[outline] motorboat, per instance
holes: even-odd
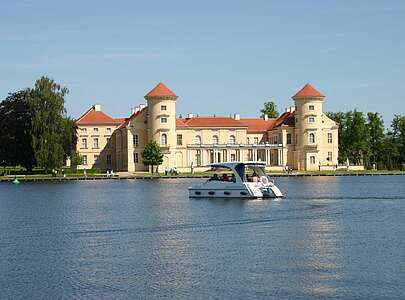
[[[279,189],[265,172],[265,162],[225,162],[221,163],[210,164],[210,167],[214,170],[223,170],[224,173],[221,177],[216,173],[209,179],[206,182],[189,187],[189,197],[194,198],[279,198],[284,196]],[[229,173],[233,174],[230,176],[226,175]]]

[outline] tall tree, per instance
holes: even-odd
[[[64,128],[63,137],[63,141],[64,159],[66,160],[68,156],[69,157],[73,155],[77,141],[77,127],[74,120],[69,117],[64,117],[64,125],[63,130]]]
[[[384,125],[382,117],[377,113],[370,112],[367,114],[368,120],[368,129],[370,136],[370,163],[382,169],[382,159],[384,148]]]
[[[27,97],[29,90],[21,90],[21,91],[10,93],[6,99],[0,103],[0,165],[7,165],[12,166],[21,165],[30,171],[35,164],[35,158],[32,146],[31,130],[32,126],[31,122],[32,114],[28,104]]]
[[[368,129],[365,118],[363,113],[356,110],[354,110],[352,114],[352,118],[348,117],[348,142],[350,146],[349,153],[349,160],[357,164],[362,164],[365,166],[369,166],[369,157],[370,137]]]
[[[64,105],[64,98],[69,92],[67,88],[63,87],[47,77],[44,76],[36,81],[34,88],[28,93],[28,101],[30,108],[33,113],[32,118],[32,143],[36,160],[38,165],[47,169],[61,167],[64,155],[64,138],[66,122],[65,120],[66,112]]]
[[[154,166],[156,166],[156,172],[158,172],[158,167],[163,161],[163,154],[158,144],[154,140],[150,140],[146,145],[144,150],[142,154],[143,160],[144,165],[149,166],[151,166],[151,172],[153,175],[154,171]]]
[[[270,118],[276,118],[280,115],[279,114],[277,110],[277,106],[273,101],[269,101],[269,102],[264,103],[264,107],[259,111],[263,114],[261,116],[263,119],[264,115],[266,115]]]

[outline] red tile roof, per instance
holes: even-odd
[[[285,125],[290,126],[294,126],[295,124],[295,113],[293,112],[285,112],[276,120],[272,128],[273,129],[280,126]]]
[[[299,98],[318,97],[324,98],[325,96],[314,88],[311,84],[308,83],[299,91],[292,97],[294,99]]]
[[[275,123],[277,119],[270,119],[266,121],[266,120],[259,118],[241,118],[241,122],[247,125],[247,132],[250,133],[260,133],[265,132],[271,129]]]
[[[122,118],[116,119],[113,118],[101,111],[96,111],[94,106],[90,109],[75,121],[76,125],[118,125],[122,123]]]
[[[187,118],[177,119],[176,122],[176,126],[181,127],[229,127],[233,128],[238,127],[247,127],[247,125],[240,121],[229,117],[194,117],[192,118]]]
[[[124,118],[124,123],[123,121],[119,128],[120,129],[125,128],[129,123],[132,120],[143,112],[147,107],[145,107],[141,109],[134,113],[129,117],[128,118]]]
[[[145,95],[145,98],[150,97],[176,97],[178,96],[165,85],[161,82],[157,85],[157,86],[152,89],[149,93]]]

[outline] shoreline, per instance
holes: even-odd
[[[25,181],[29,182],[36,181],[81,181],[104,180],[121,180],[136,179],[141,180],[172,179],[183,179],[210,178],[212,174],[191,175],[193,174],[183,175],[167,175],[155,176],[144,174],[146,175],[117,175],[110,177],[104,175],[74,176],[60,177],[42,176],[19,175],[15,176],[11,175],[0,178],[0,182],[12,182],[16,176],[20,182]],[[280,173],[267,173],[271,177],[320,177],[365,176],[405,176],[405,171],[393,171],[391,172],[359,172],[325,173],[320,172],[320,173],[315,172],[311,173],[294,173],[290,174]]]

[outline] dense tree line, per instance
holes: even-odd
[[[72,154],[76,140],[76,128],[73,120],[66,115],[65,102],[64,98],[69,92],[67,88],[61,86],[45,76],[37,80],[33,88],[26,89],[16,92],[10,93],[6,99],[0,102],[0,166],[15,166],[20,165],[30,170],[34,167],[41,167],[47,170],[61,167],[64,159]]]
[[[405,116],[396,115],[392,121],[388,130],[384,130],[384,123],[380,114],[370,112],[365,115],[361,112],[355,110],[347,112],[327,113],[328,117],[335,121],[339,126],[339,163],[344,164],[348,163],[355,164],[362,164],[369,169],[375,167],[379,169],[402,169],[405,163]]]

